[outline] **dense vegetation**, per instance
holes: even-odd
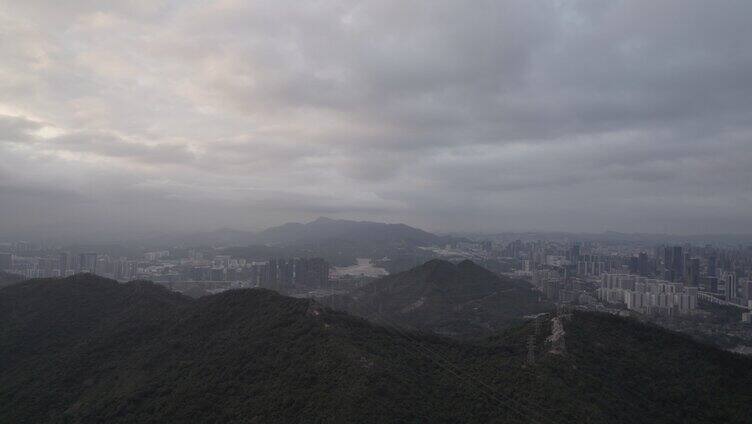
[[[0,271],[0,287],[8,286],[9,285],[14,284],[23,280],[23,276],[11,273]]]
[[[540,301],[539,296],[528,283],[501,277],[468,260],[455,264],[447,261],[435,259],[407,271],[387,276],[373,282],[349,295],[335,299],[334,304],[352,313],[374,321],[391,321],[403,326],[460,338],[487,336],[511,324],[521,322],[524,316],[551,310],[551,304]]]
[[[534,422],[538,423],[685,422],[747,422],[752,410],[752,361],[694,342],[688,338],[621,318],[581,313],[529,322],[479,342],[465,343],[390,327],[381,327],[302,299],[291,299],[266,290],[240,290],[193,300],[144,282],[122,284],[92,276],[78,276],[59,280],[33,280],[0,289],[0,422],[68,423],[263,422]],[[566,332],[557,342],[546,342],[557,319]],[[535,364],[525,364],[529,337],[534,339]]]

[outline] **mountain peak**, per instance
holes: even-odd
[[[463,338],[489,334],[521,319],[525,315],[550,310],[550,304],[539,302],[538,296],[528,284],[503,278],[468,260],[457,264],[441,259],[433,259],[413,269],[381,278],[353,293],[347,308],[356,315],[375,319],[382,315],[406,326],[431,332]],[[381,310],[377,313],[373,311],[373,305],[378,305]]]
[[[439,241],[440,237],[422,230],[402,224],[391,224],[365,221],[337,220],[325,217],[320,217],[315,220],[305,224],[297,223],[289,223],[279,226],[269,228],[258,234],[258,241],[265,243],[276,244],[316,243],[336,240],[354,242],[387,243],[401,243],[406,242],[421,245],[433,244]]]

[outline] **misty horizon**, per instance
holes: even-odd
[[[355,223],[401,225],[440,236],[446,236],[483,238],[506,235],[517,235],[521,237],[534,236],[545,238],[552,237],[565,237],[575,241],[583,241],[599,239],[617,241],[621,239],[651,243],[691,242],[698,243],[719,243],[723,245],[730,245],[752,241],[752,233],[690,233],[686,234],[630,232],[617,231],[608,229],[599,232],[533,229],[485,231],[435,231],[401,222],[380,222],[357,219],[337,218],[319,216],[298,222],[282,222],[268,227],[256,228],[230,227],[226,226],[208,229],[193,228],[182,230],[164,230],[156,229],[149,231],[143,228],[136,230],[132,229],[127,232],[120,232],[109,229],[94,230],[81,227],[80,231],[57,232],[53,230],[21,231],[0,234],[0,243],[18,241],[52,243],[77,245],[90,243],[99,244],[128,244],[145,242],[167,246],[173,243],[185,244],[185,241],[175,242],[181,237],[187,237],[191,240],[188,244],[199,244],[207,242],[206,238],[223,234],[241,236],[241,244],[266,244],[252,237],[262,234],[266,231],[284,227],[291,224],[315,224],[322,221]]]

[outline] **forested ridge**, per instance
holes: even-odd
[[[689,338],[622,318],[588,313],[554,313],[474,342],[463,342],[408,330],[389,324],[377,325],[304,299],[292,299],[267,290],[237,290],[193,300],[144,281],[124,284],[86,274],[63,279],[32,280],[0,289],[0,422],[78,423],[251,422],[559,422],[597,423],[626,422],[746,422],[752,413],[751,360],[694,342]],[[556,341],[550,339],[559,323],[564,331]],[[534,341],[534,361],[529,363],[528,342]]]

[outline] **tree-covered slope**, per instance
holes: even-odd
[[[59,280],[34,280],[0,290],[0,422],[71,423],[110,422],[114,423],[393,422],[489,422],[534,423],[727,422],[744,422],[752,411],[751,361],[694,342],[685,337],[623,319],[584,313],[545,317],[471,344],[391,327],[381,327],[303,299],[288,298],[267,290],[239,290],[194,300],[170,293],[149,283],[120,284],[90,275]],[[534,363],[526,363],[531,340],[534,351]]]
[[[458,264],[436,259],[407,271],[387,276],[375,281],[347,296],[336,299],[335,304],[353,313],[377,322],[387,320],[405,326],[435,333],[463,338],[489,335],[513,323],[519,323],[524,316],[550,310],[551,304],[540,301],[539,296],[527,283],[500,277],[468,260]]]
[[[4,287],[22,281],[24,278],[20,275],[15,274],[2,271],[0,271],[0,287]]]
[[[746,423],[752,414],[752,359],[694,341],[690,337],[631,319],[596,313],[575,311],[570,313],[553,314],[541,319],[536,332],[534,321],[485,340],[489,345],[528,346],[533,339],[533,364],[524,366],[525,373],[512,366],[508,375],[500,375],[497,370],[509,364],[506,360],[492,358],[482,362],[474,372],[492,377],[494,387],[513,383],[542,409],[550,411],[556,418],[555,422],[592,423]]]
[[[0,348],[0,422],[356,422],[411,421],[454,422],[469,419],[482,419],[505,412],[482,403],[473,407],[475,393],[469,393],[432,361],[419,353],[412,338],[458,359],[464,347],[448,341],[415,335],[407,337],[342,313],[327,310],[310,301],[285,297],[266,290],[234,291],[194,301],[177,296],[146,283],[121,285],[89,275],[61,280],[36,280],[0,292]]]

